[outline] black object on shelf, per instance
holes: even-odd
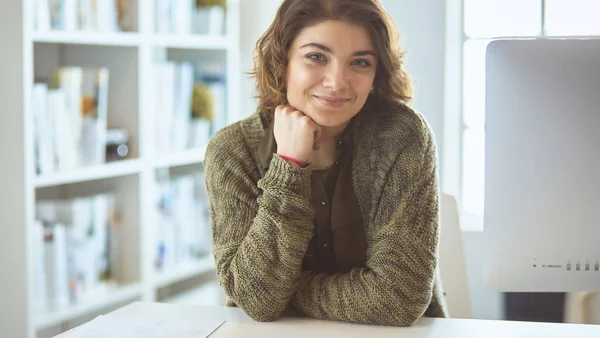
[[[124,129],[107,129],[106,146],[106,162],[111,162],[125,159],[129,152],[128,142],[129,140],[129,134],[128,130]]]

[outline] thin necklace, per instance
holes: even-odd
[[[330,165],[326,166],[318,167],[313,167],[312,170],[319,171],[324,171],[331,168],[336,166],[340,163],[340,159],[341,155],[339,155],[335,162]]]
[[[311,169],[314,171],[324,171],[332,167],[334,165],[329,165],[331,166],[317,167],[319,168],[315,167]]]
[[[340,151],[335,161],[331,165],[320,167],[313,167],[312,170],[319,171],[324,171],[339,164],[340,161],[339,160],[341,156],[341,152]],[[341,139],[335,142],[339,148],[341,146],[343,141]]]

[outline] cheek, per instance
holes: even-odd
[[[357,96],[364,97],[368,96],[370,92],[374,82],[374,75],[366,74],[357,77],[355,83],[355,88]]]
[[[314,68],[306,65],[300,64],[295,64],[290,66],[287,84],[288,89],[288,93],[296,95],[301,94],[305,91],[315,86],[319,81],[319,72]]]

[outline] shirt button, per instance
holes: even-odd
[[[321,205],[324,207],[328,206],[327,205],[327,203],[325,202],[321,202]]]
[[[328,243],[325,243],[323,246],[323,248],[327,248],[328,247]]]
[[[338,144],[340,147],[343,143],[344,142],[340,140],[338,143]]]
[[[340,161],[339,160],[335,162],[334,165],[335,166],[339,165]]]

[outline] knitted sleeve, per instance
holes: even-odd
[[[374,206],[375,210],[371,220],[366,229],[368,244],[366,268],[355,269],[345,274],[328,275],[303,272],[298,289],[290,301],[290,307],[294,310],[315,318],[394,326],[410,326],[424,314],[432,298],[437,260],[439,204],[435,140],[429,128],[424,125],[424,131],[414,137],[406,148],[399,154],[387,176],[381,195]]]
[[[215,135],[207,149],[205,161],[206,182],[209,198],[214,255],[218,279],[228,298],[245,311],[249,316],[258,321],[271,321],[279,317],[286,308],[290,298],[297,287],[301,271],[302,261],[313,232],[312,219],[315,213],[310,203],[310,169],[292,168],[282,159],[275,155],[267,172],[258,182],[251,166],[252,158],[247,150],[240,131],[234,126]]]

